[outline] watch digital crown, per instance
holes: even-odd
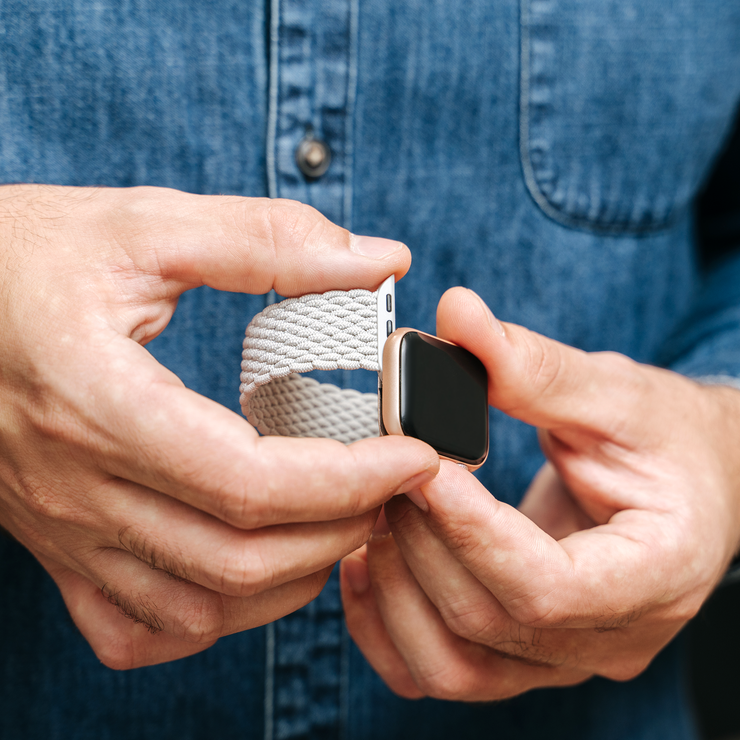
[[[412,329],[397,329],[395,318],[395,282],[392,275],[374,292],[363,290],[333,291],[290,299],[268,306],[249,323],[244,340],[240,391],[242,410],[250,422],[263,434],[306,437],[329,437],[348,443],[381,434],[396,434],[417,437],[434,447],[440,456],[463,463],[473,469],[484,463],[488,449],[487,377],[484,366],[472,353],[451,343]],[[379,396],[341,388],[300,375],[311,370],[361,369],[378,372]]]

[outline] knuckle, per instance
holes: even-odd
[[[85,447],[88,441],[88,436],[83,419],[79,414],[77,409],[58,398],[58,390],[51,380],[38,379],[34,386],[28,407],[28,417],[36,434],[42,438],[63,445],[71,447]]]
[[[106,203],[110,211],[106,214],[108,218],[116,218],[117,222],[132,224],[137,231],[142,221],[147,225],[152,219],[159,218],[158,209],[152,205],[165,201],[171,203],[183,196],[180,192],[149,185],[140,185],[121,189],[114,193],[114,200]]]
[[[136,660],[136,652],[131,640],[119,637],[118,639],[108,640],[93,646],[96,657],[100,660],[103,665],[113,670],[120,671],[125,671],[140,667]]]
[[[275,243],[274,234],[269,215],[272,208],[271,204],[261,199],[229,198],[223,205],[221,212],[223,236],[231,250],[252,267],[258,264],[267,269],[264,273],[265,278],[271,278],[275,270]],[[263,285],[257,285],[261,291],[268,290],[271,286],[271,280]]]
[[[332,571],[333,565],[311,574],[304,579],[305,587],[305,600],[304,604],[308,603],[318,597],[326,584]]]
[[[236,527],[249,529],[260,526],[266,522],[267,514],[267,507],[265,502],[270,500],[269,486],[257,495],[260,484],[258,480],[251,482],[247,490],[232,486],[225,486],[212,496],[214,503],[214,513],[221,520]]]
[[[652,427],[641,424],[637,430],[634,424],[634,412],[638,411],[642,415],[650,414],[649,408],[653,398],[660,398],[665,391],[665,379],[661,379],[660,387],[656,388],[653,372],[626,356],[615,352],[601,352],[592,354],[591,359],[599,366],[604,377],[608,377],[611,389],[610,393],[613,397],[622,399],[622,412],[614,414],[612,419],[603,429],[612,440],[622,440],[628,444],[635,445],[649,439],[651,444],[657,444],[660,438],[652,434],[648,437],[644,437]]]
[[[224,623],[223,609],[218,607],[215,599],[197,599],[178,615],[177,628],[173,630],[174,636],[191,643],[202,644],[209,644],[216,641],[222,634]]]
[[[551,594],[546,594],[535,598],[528,598],[511,610],[511,616],[519,623],[524,626],[534,628],[555,628],[563,624],[566,618],[562,613],[559,600]]]
[[[631,374],[638,365],[632,360],[625,355],[621,353],[613,351],[605,351],[594,354],[597,359],[601,358],[604,362],[608,362],[612,368],[617,369],[627,374]]]
[[[331,548],[331,557],[337,561],[361,547],[367,542],[371,535],[377,519],[377,510],[372,510],[368,512],[348,518],[343,522],[344,528],[341,541]]]
[[[532,403],[533,399],[551,394],[562,372],[563,358],[559,345],[534,332],[525,329],[517,340],[519,361],[516,370],[516,374],[508,378],[505,383],[496,390],[496,406],[509,415],[516,415]]]
[[[546,394],[555,383],[560,374],[562,366],[562,357],[560,352],[553,349],[552,345],[548,346],[545,339],[537,333],[530,333],[531,341],[527,343],[526,371],[529,376],[527,386],[536,389],[538,394]]]
[[[395,694],[403,699],[412,700],[416,700],[424,697],[423,693],[410,676],[386,676],[383,677],[386,682],[389,689]]]
[[[342,487],[342,491],[338,493],[338,513],[344,518],[350,518],[359,517],[367,514],[369,510],[364,501],[364,488],[356,476],[351,476],[346,485]]]
[[[686,596],[674,605],[671,614],[672,618],[681,625],[693,619],[697,616],[709,594],[695,592],[695,593]]]
[[[243,522],[246,508],[244,497],[234,495],[227,490],[223,490],[215,499],[213,506],[214,514],[221,520],[229,524],[237,526]]]
[[[462,605],[449,606],[441,611],[445,624],[453,633],[466,640],[479,643],[488,644],[495,641],[500,631],[500,623],[497,615],[488,613],[485,609],[475,608],[462,609]]]
[[[319,212],[310,206],[289,199],[265,199],[255,210],[250,206],[245,214],[246,228],[251,232],[250,236],[253,241],[276,258],[278,251],[285,247],[296,248],[303,246],[307,234],[315,230],[325,219]]]
[[[266,437],[260,437],[255,440],[257,446],[252,449],[249,458],[249,467],[247,476],[242,468],[237,470],[231,475],[222,473],[211,478],[218,481],[217,486],[212,488],[213,492],[211,497],[215,502],[215,514],[223,521],[241,529],[254,529],[276,523],[285,512],[286,503],[284,473],[286,462],[268,454],[269,450],[261,442]]]
[[[651,662],[651,658],[643,656],[626,656],[622,655],[611,659],[598,672],[598,674],[608,679],[620,682],[625,682],[633,679],[645,671]]]
[[[568,664],[577,664],[579,660],[577,649],[572,649],[567,655],[556,650],[549,643],[547,632],[541,628],[530,628],[519,625],[511,625],[506,634],[501,634],[498,641],[491,646],[496,652],[505,657],[527,665],[551,668],[558,668]]]
[[[444,673],[440,671],[429,674],[421,674],[415,677],[415,682],[424,695],[431,698],[439,699],[443,699],[447,698],[447,694],[449,683]]]
[[[74,518],[73,507],[67,504],[54,483],[32,476],[22,478],[19,482],[18,490],[27,510],[38,519],[53,520],[65,520]]]
[[[606,614],[603,614],[595,621],[594,628],[597,633],[604,633],[619,630],[627,629],[643,616],[640,609],[633,610],[613,610]]]
[[[344,240],[345,246],[349,246],[349,232],[333,224],[313,207],[295,201],[283,200],[268,201],[263,211],[262,224],[259,229],[264,248],[272,255],[275,289],[282,294],[292,295],[300,291],[304,280],[306,269],[314,270],[319,268],[316,262],[308,265],[305,261],[308,256],[320,254],[332,248],[337,242],[338,235]],[[278,262],[286,265],[288,269],[275,270]],[[304,274],[300,274],[302,264]]]
[[[316,572],[303,577],[298,582],[294,582],[296,589],[296,608],[302,608],[318,597],[329,579],[333,566],[328,567]]]
[[[368,482],[362,478],[354,451],[335,440],[323,440],[322,450],[308,448],[308,455],[319,454],[323,455],[321,465],[316,465],[317,457],[313,457],[313,465],[310,458],[301,461],[302,468],[305,464],[305,469],[314,468],[310,484],[310,491],[322,492],[328,490],[332,491],[331,501],[327,501],[326,518],[350,518],[365,513],[368,509],[364,500]]]
[[[434,699],[450,701],[457,701],[464,700],[479,688],[474,686],[464,671],[448,667],[441,667],[432,671],[422,673],[414,677],[417,686],[424,695]]]
[[[643,388],[650,384],[650,380],[641,369],[640,364],[625,355],[614,351],[604,351],[592,354],[594,361],[604,363],[605,369],[609,370],[611,374],[619,378],[624,382],[633,384],[639,388]]]
[[[356,516],[354,519],[357,523],[348,546],[347,554],[356,550],[364,545],[368,540],[371,535],[378,517],[379,508],[375,508]]]
[[[339,512],[346,517],[352,517],[364,514],[379,504],[377,493],[379,480],[373,476],[362,472],[366,470],[366,461],[361,456],[357,447],[353,445],[346,446],[337,441],[336,451],[332,459],[338,462],[342,477],[342,481]],[[387,492],[384,488],[383,493]]]
[[[21,482],[21,494],[27,509],[32,513],[38,517],[45,518],[52,518],[55,506],[53,487],[44,481],[31,478],[27,478]]]
[[[298,247],[302,246],[312,233],[318,235],[326,226],[328,222],[315,208],[297,201],[285,199],[277,199],[268,202],[265,214],[271,237],[278,244],[277,236],[283,237],[289,243]]]
[[[256,547],[252,547],[242,552],[225,559],[218,581],[218,587],[221,593],[243,597],[249,597],[269,589],[275,581],[275,573],[273,568],[269,566],[262,552]]]

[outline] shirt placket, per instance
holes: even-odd
[[[271,197],[290,198],[313,206],[334,222],[351,229],[352,113],[354,101],[357,0],[272,0],[270,24],[270,93],[267,147],[268,191]],[[267,675],[265,705],[265,740],[284,740],[296,738],[342,738],[345,726],[347,683],[347,636],[344,625],[336,571],[316,600],[300,610],[267,627]]]
[[[352,116],[356,70],[357,6],[355,0],[272,0],[270,38],[270,94],[267,149],[268,189],[271,197],[290,198],[313,206],[335,223],[351,228]],[[312,139],[326,146],[331,163],[323,174],[313,177],[297,156],[303,144]]]

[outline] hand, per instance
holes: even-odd
[[[472,350],[488,367],[490,404],[540,429],[541,445],[549,461],[534,480],[519,510],[498,501],[468,471],[452,463],[444,463],[435,481],[385,504],[386,527],[380,522],[367,547],[343,560],[342,591],[349,630],[364,655],[394,691],[408,698],[423,696],[472,701],[502,699],[536,687],[575,684],[595,674],[618,680],[634,678],[697,611],[727,567],[740,541],[740,392],[730,388],[704,387],[673,373],[641,365],[613,353],[586,354],[508,323],[503,331],[482,302],[472,292],[456,288],[443,296],[437,315],[439,335]]]
[[[352,236],[310,208],[290,201],[188,195],[164,189],[103,190],[37,186],[0,187],[0,293],[3,303],[0,325],[0,524],[33,553],[54,578],[79,629],[106,665],[127,668],[175,659],[204,649],[222,635],[260,625],[296,609],[318,595],[334,562],[367,540],[381,503],[415,479],[428,481],[439,466],[433,451],[415,440],[374,439],[347,447],[334,441],[262,438],[239,416],[185,388],[178,378],[156,362],[142,346],[165,328],[183,291],[204,284],[223,290],[263,293],[273,288],[287,296],[330,289],[373,288],[392,272],[402,276],[410,262],[409,252],[401,243]]]

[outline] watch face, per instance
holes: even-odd
[[[437,450],[440,455],[471,465],[481,465],[488,453],[488,418],[487,373],[481,361],[465,349],[428,335],[409,330],[401,339],[399,363],[399,382],[400,422],[403,433],[426,442]]]

